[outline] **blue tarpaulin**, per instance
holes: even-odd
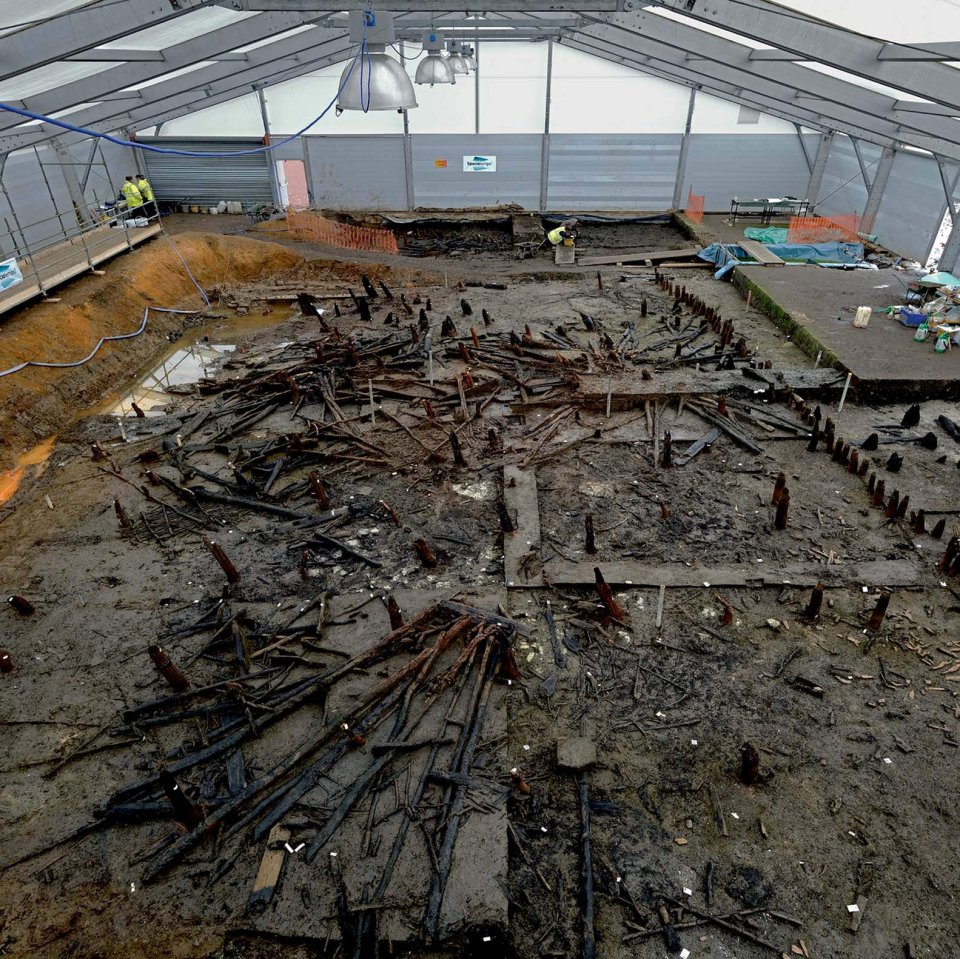
[[[863,262],[864,250],[862,244],[833,242],[818,244],[767,244],[767,250],[788,262],[835,266],[839,267],[858,266]],[[717,265],[716,278],[722,278],[738,264],[754,262],[747,252],[735,243],[727,244],[714,243],[699,252],[698,257]]]

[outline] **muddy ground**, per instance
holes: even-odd
[[[249,303],[238,318],[227,295],[194,337],[235,346],[201,390],[172,395],[145,419],[100,414],[74,419],[78,410],[136,394],[132,370],[164,341],[107,356],[80,381],[25,380],[7,402],[11,454],[57,430],[56,444],[22,468],[0,524],[2,590],[30,599],[33,615],[0,609],[0,635],[16,669],[0,675],[0,720],[7,744],[0,762],[0,863],[51,848],[0,873],[0,954],[36,957],[292,957],[346,954],[331,851],[346,865],[348,906],[363,913],[426,753],[403,754],[352,811],[312,865],[288,852],[283,881],[265,912],[250,912],[247,902],[267,843],[247,836],[206,838],[150,882],[142,881],[161,843],[186,833],[168,814],[57,845],[120,788],[160,770],[182,744],[215,736],[219,715],[124,732],[123,712],[170,692],[144,650],[159,639],[196,686],[238,677],[242,655],[230,644],[201,657],[212,631],[184,632],[221,599],[226,579],[201,539],[214,534],[240,572],[218,621],[242,614],[253,647],[273,645],[302,605],[329,595],[329,618],[256,659],[278,673],[250,681],[255,689],[305,679],[371,646],[391,628],[380,596],[394,593],[407,616],[451,596],[520,624],[511,640],[521,679],[498,681],[475,761],[441,925],[448,955],[580,956],[583,948],[580,806],[576,776],[556,767],[557,739],[587,736],[599,755],[588,775],[599,957],[669,956],[659,906],[691,957],[954,955],[958,917],[957,754],[960,732],[957,580],[934,568],[956,526],[959,447],[934,424],[949,405],[925,403],[915,432],[939,431],[937,450],[904,443],[881,446],[870,470],[947,528],[939,540],[871,507],[866,482],[783,427],[736,421],[763,449],[752,454],[724,436],[685,466],[662,466],[641,403],[582,404],[556,348],[539,351],[544,367],[497,358],[526,332],[538,341],[562,328],[566,365],[578,371],[675,385],[673,303],[644,268],[589,270],[557,271],[548,259],[513,261],[507,248],[425,258],[357,256],[337,262],[328,250],[292,244],[275,226],[271,242],[176,234],[199,217],[169,218],[180,250],[212,249],[224,264],[241,250],[249,265],[233,274],[196,254],[193,272]],[[357,286],[361,269],[408,299],[431,297],[437,420],[417,401],[380,392],[425,393],[426,362],[393,373],[362,362],[355,401],[339,403],[349,423],[320,430],[321,473],[332,507],[353,507],[323,529],[380,567],[341,551],[303,546],[299,521],[218,502],[198,508],[148,480],[147,468],[177,483],[214,476],[248,498],[319,516],[302,461],[279,451],[243,475],[262,489],[254,495],[232,469],[250,451],[334,416],[313,396],[292,395],[236,436],[221,436],[274,371],[315,369],[317,344],[342,361],[335,335],[285,301],[257,301],[269,275],[316,290],[329,327],[368,345],[397,330],[383,321],[400,307],[378,300],[369,325],[335,295]],[[381,905],[383,954],[421,954],[421,918],[443,826],[441,790],[414,804],[418,824]],[[747,586],[617,587],[623,621],[612,617],[590,585],[549,587],[549,572],[561,563],[623,563],[655,569],[755,568]],[[355,678],[242,747],[248,781],[364,696],[402,656]],[[523,588],[506,589],[500,503],[512,503],[502,469],[535,458],[541,532]],[[707,271],[683,270],[672,277],[735,322],[753,352],[779,372],[809,370],[811,361]],[[294,840],[310,843],[373,752],[365,744],[289,814]],[[829,389],[808,397],[837,421],[837,436],[897,438],[905,406],[866,407]],[[466,366],[438,325],[449,313],[468,352],[474,325],[490,361],[469,363],[478,384],[500,380],[478,419],[473,399],[463,419],[456,397]],[[657,421],[682,450],[711,427],[666,387]],[[68,287],[63,303],[114,329],[117,320],[95,306],[121,303],[107,276]],[[231,794],[221,767],[182,776],[183,791],[211,813]],[[828,585],[819,619],[804,619],[811,585],[783,581],[800,565],[815,567]],[[609,246],[669,247],[663,228],[635,226],[610,233]],[[770,495],[781,471],[791,492],[788,529],[776,531]],[[889,615],[875,634],[865,628],[882,586],[892,589]],[[193,306],[188,282],[177,279],[157,305]],[[740,781],[744,743],[760,757],[756,783]],[[421,537],[434,548],[439,565],[426,569],[410,545]],[[577,409],[552,436],[541,425],[564,404]],[[753,383],[729,393],[731,404],[760,403]],[[800,427],[799,414],[778,400],[767,411]],[[454,464],[447,436],[457,429],[467,466]],[[597,553],[585,552],[584,519],[593,515]],[[637,345],[610,351],[632,323]],[[891,450],[905,456],[899,473],[883,469]],[[431,713],[421,734],[446,736]],[[373,424],[364,389],[378,384]],[[370,447],[362,458],[346,452],[358,439]],[[212,882],[221,861],[236,854],[231,869]],[[346,447],[330,433],[359,430]],[[261,491],[279,461],[273,495]],[[114,499],[132,525],[120,527]],[[721,919],[691,927],[701,913]],[[97,442],[109,459],[90,458]]]

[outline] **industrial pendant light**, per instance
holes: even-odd
[[[419,63],[414,81],[418,84],[452,84],[456,83],[454,73],[448,62],[442,55],[444,42],[441,34],[431,33],[424,36],[423,41],[423,49],[427,56]]]
[[[367,43],[359,58],[346,66],[341,76],[341,88],[337,105],[338,112],[344,110],[374,111],[411,109],[418,106],[414,89],[409,77],[401,64],[386,55],[384,44]]]
[[[448,45],[449,55],[446,61],[454,74],[465,75],[469,73],[469,67],[465,58],[461,55],[459,44],[456,40],[451,40]]]
[[[463,58],[466,62],[469,69],[475,72],[478,70],[478,66],[473,47],[464,47],[462,50],[462,54]]]
[[[437,84],[455,84],[455,74],[448,61],[444,59],[440,53],[430,53],[422,60],[418,66],[415,78],[415,83],[432,85]]]

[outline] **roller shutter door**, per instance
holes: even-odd
[[[147,173],[157,199],[163,201],[196,203],[210,206],[222,201],[273,202],[273,194],[269,163],[271,154],[262,153],[220,158],[190,157],[144,152]],[[218,140],[159,138],[141,139],[141,142],[183,150],[205,152],[230,152],[263,147],[260,139],[226,139]]]

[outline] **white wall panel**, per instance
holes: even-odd
[[[810,173],[796,132],[789,134],[773,134],[742,136],[738,134],[693,134],[691,138],[682,193],[684,201],[690,189],[696,194],[705,196],[705,209],[709,212],[726,212],[734,195],[741,198],[794,196],[800,198],[805,197]],[[809,137],[807,149],[814,150],[815,137]]]
[[[820,192],[816,202],[816,212],[822,215],[847,215],[852,213],[863,214],[866,206],[867,191],[851,139],[842,135],[836,135],[833,141]],[[880,147],[861,142],[861,151],[869,176],[873,174],[882,151]]]
[[[396,136],[360,136],[346,137],[304,137],[307,150],[307,174],[313,208],[344,210],[403,210],[407,208],[404,162],[403,138]]]
[[[901,152],[896,156],[873,229],[883,244],[895,251],[924,263],[941,223],[946,205],[946,198],[939,170],[934,158]],[[948,179],[952,182],[957,170],[956,164],[947,165]]]
[[[477,136],[433,135],[414,135],[412,139],[413,168],[416,206],[430,208],[472,208],[516,204],[527,210],[538,210],[542,136],[536,135],[483,135]],[[497,156],[496,172],[475,173],[462,171],[464,155]],[[446,166],[439,166],[437,161],[446,161]]]
[[[557,134],[550,137],[547,209],[553,211],[584,210],[613,210],[639,212],[663,211],[671,208],[681,140],[681,135],[581,135]]]

